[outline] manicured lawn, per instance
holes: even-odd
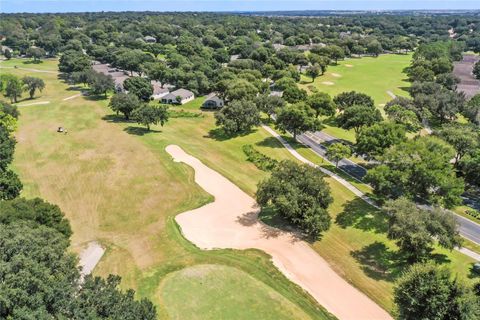
[[[408,95],[404,88],[409,86],[410,84],[406,79],[403,69],[409,65],[412,55],[385,54],[376,58],[368,57],[342,60],[335,66],[329,66],[325,75],[318,77],[312,84],[310,78],[306,76],[302,77],[300,88],[301,87],[311,92],[312,86],[323,92],[326,92],[333,96],[345,91],[349,91],[353,90],[365,93],[371,96],[374,100],[376,105],[384,104],[393,98],[386,92],[389,91],[396,95]]]
[[[368,57],[349,59],[341,61],[335,66],[329,66],[327,71],[324,75],[319,77],[312,83],[308,76],[302,75],[301,81],[299,86],[310,93],[315,88],[320,91],[328,93],[333,97],[342,92],[356,90],[354,91],[365,93],[372,97],[379,108],[383,111],[383,105],[392,99],[387,90],[398,96],[408,96],[408,92],[404,90],[411,85],[406,79],[403,69],[409,65],[412,55],[385,54],[376,58]],[[353,142],[355,141],[355,136],[353,130],[348,131],[337,127],[331,121],[327,121],[324,131],[325,132],[341,139]]]
[[[257,314],[268,316],[269,311],[301,319],[305,314],[314,319],[325,319],[329,316],[301,289],[287,280],[272,264],[266,254],[256,250],[239,251],[233,250],[201,251],[183,238],[174,220],[176,214],[211,201],[211,197],[194,183],[191,167],[173,162],[164,149],[168,144],[177,144],[212,168],[218,171],[252,196],[255,192],[257,183],[268,175],[248,162],[241,148],[246,144],[252,144],[261,152],[280,160],[293,158],[279,142],[262,129],[258,129],[247,135],[229,138],[214,126],[213,112],[205,112],[203,117],[172,118],[164,127],[154,126],[150,133],[135,123],[126,123],[107,108],[107,100],[81,97],[66,101],[62,99],[78,93],[58,80],[55,74],[36,73],[47,82],[47,89],[36,99],[52,101],[49,105],[22,107],[14,166],[25,185],[24,195],[28,197],[40,196],[59,205],[70,219],[74,232],[72,248],[77,251],[86,242],[97,239],[107,247],[106,255],[95,270],[96,274],[118,273],[125,278],[124,285],[136,288],[140,297],[150,297],[157,305],[162,318],[177,317],[171,303],[181,304],[193,294],[200,309],[210,301],[204,294],[215,287],[236,290],[241,301],[252,296],[270,296],[269,304],[255,304]],[[336,271],[386,309],[392,311],[392,290],[393,282],[406,265],[394,244],[385,237],[386,217],[361,201],[332,179],[327,179],[330,183],[335,201],[329,210],[335,222],[323,238],[312,245],[331,265]],[[198,284],[185,282],[185,274],[204,264],[219,266],[224,272],[223,279],[209,279],[204,292],[198,289]],[[458,253],[436,250],[438,261],[446,263],[463,277],[467,277],[472,260]],[[323,162],[307,148],[297,145],[301,154],[318,164]],[[231,295],[217,298],[216,304],[228,306],[233,304]],[[173,107],[193,111],[201,104],[199,98],[188,105]],[[64,126],[70,131],[67,135],[55,133],[57,126]],[[233,317],[239,310],[237,306],[227,309]],[[169,303],[165,297],[169,292],[177,296]],[[237,282],[246,284],[244,288],[235,287]],[[204,318],[216,316],[213,311]],[[367,186],[358,185],[366,192]],[[18,74],[24,72],[11,69]]]
[[[19,60],[21,59],[13,59],[9,60],[3,60],[0,64],[1,68],[2,67],[12,68],[16,66],[20,68],[25,68],[41,70],[54,71],[59,71],[56,67],[57,63],[57,59],[45,59],[38,62],[33,62],[33,60],[25,59]],[[5,70],[1,72],[8,72]]]
[[[66,101],[62,99],[78,94],[78,89],[71,89],[52,73],[35,73],[17,69],[4,69],[21,76],[28,74],[40,77],[46,82],[46,89],[31,102],[49,100],[51,104],[20,107],[21,117],[16,135],[18,142],[13,167],[19,174],[25,186],[22,196],[29,197],[40,196],[53,203],[58,204],[68,217],[74,231],[72,238],[72,250],[78,252],[88,241],[97,240],[108,249],[94,272],[98,275],[117,273],[123,277],[123,286],[136,288],[139,297],[150,297],[158,306],[161,319],[171,316],[157,290],[168,273],[199,264],[231,265],[230,273],[238,273],[235,277],[240,282],[249,282],[263,290],[263,296],[275,295],[274,299],[256,307],[258,314],[268,314],[273,304],[279,314],[291,315],[290,319],[306,317],[313,319],[330,319],[329,315],[304,291],[289,281],[275,268],[266,254],[255,250],[238,251],[228,250],[201,251],[183,238],[173,218],[176,214],[203,205],[213,199],[193,182],[193,173],[190,167],[174,163],[164,149],[166,145],[174,143],[182,146],[222,173],[229,172],[235,182],[250,193],[254,193],[256,182],[267,175],[246,160],[241,148],[245,143],[260,144],[259,149],[266,150],[277,144],[271,154],[279,158],[288,157],[288,153],[274,140],[269,140],[266,132],[258,131],[246,136],[228,140],[216,131],[209,132],[214,126],[211,112],[200,118],[174,118],[164,128],[156,127],[149,133],[135,123],[124,123],[107,108],[108,101],[102,98],[78,97]],[[47,62],[44,70],[56,71],[56,64]],[[68,135],[55,132],[58,126],[68,128]],[[257,293],[246,291],[238,293],[247,296],[253,296]],[[223,300],[218,300],[218,304],[223,305]]]
[[[163,300],[172,319],[266,319],[276,320],[281,319],[310,319],[303,311],[272,289],[244,272],[235,268],[219,265],[206,265],[193,266],[168,274],[159,288],[157,293]]]

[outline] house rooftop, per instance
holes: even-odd
[[[193,92],[190,91],[186,89],[181,88],[171,92],[170,94],[174,95],[175,97],[179,96],[183,99],[187,98],[194,95]]]

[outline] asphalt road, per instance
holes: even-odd
[[[329,159],[326,155],[326,148],[320,144],[324,142],[329,143],[340,142],[340,140],[334,137],[329,135],[318,131],[313,133],[309,132],[303,134],[298,136],[297,139],[304,144],[307,145],[317,153],[323,157]],[[367,171],[366,169],[350,160],[346,159],[341,159],[338,164],[338,168],[344,171],[359,180],[362,180],[365,175],[366,175]]]
[[[326,148],[320,144],[324,142],[330,143],[341,140],[322,132],[316,132],[314,133],[308,132],[296,137],[298,141],[310,147],[315,152],[322,157],[329,159],[326,155]],[[457,214],[452,211],[449,211],[454,214],[459,224],[459,231],[462,236],[475,243],[480,244],[480,224],[474,222]],[[338,167],[347,173],[359,180],[361,180],[365,175],[367,171],[366,169],[347,159],[343,159],[339,161]]]

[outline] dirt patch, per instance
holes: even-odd
[[[204,190],[214,196],[215,201],[202,207],[179,214],[175,218],[186,238],[202,249],[230,248],[241,249],[257,248],[271,254],[274,265],[292,281],[298,284],[308,292],[323,306],[340,319],[391,319],[390,315],[361,292],[335,273],[325,260],[295,234],[270,227],[258,221],[258,207],[256,201],[223,176],[206,166],[201,161],[185,152],[179,146],[171,145],[165,149],[175,161],[184,163],[192,167],[195,172],[195,182],[201,186]]]
[[[82,278],[87,275],[91,273],[100,260],[106,250],[102,247],[101,247],[99,243],[92,241],[88,245],[79,255],[79,264],[82,268],[81,275]]]
[[[82,94],[80,93],[75,95],[62,99],[64,100],[62,101],[67,101],[81,96]]]
[[[348,68],[352,68],[354,66],[350,64],[345,64],[344,66]]]
[[[385,92],[392,98],[395,99],[396,97],[396,95],[391,91],[389,90]]]
[[[37,101],[39,102],[35,102],[27,103],[17,104],[18,107],[22,107],[36,105],[45,105],[50,103],[50,101]]]
[[[335,84],[334,82],[326,81],[322,82],[321,83],[325,85],[331,86]]]
[[[340,74],[336,73],[331,73],[332,76],[337,78],[342,77]]]

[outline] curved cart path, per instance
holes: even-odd
[[[325,260],[321,257],[305,242],[301,240],[292,233],[282,231],[265,225],[257,220],[258,211],[255,200],[227,179],[175,145],[168,145],[166,151],[178,162],[182,162],[192,167],[195,172],[195,182],[201,186],[204,190],[215,197],[215,201],[200,208],[185,212],[176,216],[176,220],[186,238],[202,249],[227,248],[243,249],[254,248],[262,250],[271,255],[274,264],[292,281],[299,285],[313,296],[326,309],[340,319],[364,320],[391,319],[390,315],[357,289],[351,285],[333,271]]]

